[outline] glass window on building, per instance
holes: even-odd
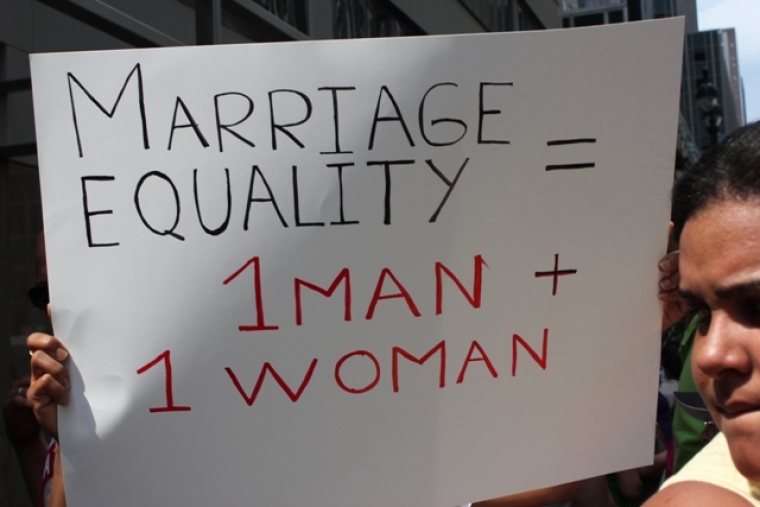
[[[308,23],[306,14],[307,10],[304,0],[255,0],[256,3],[263,7],[276,16],[302,32],[307,34]]]
[[[333,0],[333,10],[334,16],[333,29],[335,38],[359,38],[421,35],[422,31],[407,20],[389,4],[375,0]]]
[[[615,11],[610,11],[608,15],[609,23],[622,23],[625,21],[625,17],[624,12],[623,10],[613,10]]]

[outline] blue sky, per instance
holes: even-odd
[[[743,80],[745,95],[745,104],[748,121],[760,119],[760,0],[697,0],[699,29],[706,30],[732,27],[736,29],[739,64],[739,70]]]

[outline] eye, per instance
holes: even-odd
[[[686,318],[690,321],[695,317],[698,319],[697,332],[702,335],[706,335],[710,327],[711,315],[711,310],[706,304],[698,302],[688,301],[689,309]],[[760,314],[758,313],[757,319],[760,321]],[[757,309],[760,313],[760,306],[758,305]]]
[[[743,307],[744,315],[745,315],[747,323],[756,326],[760,326],[760,300],[752,299],[748,299],[744,302]]]
[[[703,335],[706,334],[709,330],[711,318],[711,313],[709,308],[705,308],[699,309],[695,314],[698,319],[698,325],[697,329],[699,333]]]

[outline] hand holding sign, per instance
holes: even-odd
[[[70,379],[63,362],[68,358],[68,352],[64,346],[56,337],[42,333],[34,333],[27,338],[27,346],[31,353],[31,366],[32,374],[31,383],[27,392],[27,398],[31,404],[37,419],[42,428],[54,437],[58,437],[57,409],[58,405],[66,406],[68,402],[68,393],[70,386]]]

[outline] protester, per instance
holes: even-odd
[[[696,393],[697,389],[693,378],[691,364],[691,352],[698,322],[696,317],[683,318],[686,312],[686,306],[678,292],[680,277],[678,266],[678,242],[673,233],[671,223],[671,236],[667,255],[660,260],[659,267],[661,272],[659,297],[663,302],[663,340],[662,357],[675,350],[681,364],[676,391],[686,393]],[[704,421],[687,412],[682,406],[676,403],[673,407],[672,427],[673,435],[668,451],[665,475],[668,477],[677,472],[703,448],[709,440],[711,427],[706,427]],[[687,199],[673,203],[672,214],[683,214],[683,210],[677,210],[674,206],[689,206]],[[671,375],[675,371],[671,367]]]
[[[46,507],[65,507],[61,459],[59,457],[57,414],[57,406],[68,404],[69,379],[64,364],[69,352],[55,337],[42,333],[34,333],[27,340],[27,345],[32,353],[31,362],[32,371],[31,382],[27,392],[27,398],[42,429],[53,437],[49,444],[44,465],[40,470],[42,481],[41,487],[42,505]]]
[[[53,462],[57,454],[57,445],[54,440],[49,442],[43,433],[43,429],[37,421],[30,402],[27,398],[31,380],[28,375],[13,381],[10,389],[7,393],[3,405],[3,417],[7,436],[14,448],[29,495],[36,507],[48,506],[48,497],[51,485],[50,480],[54,466]],[[44,237],[39,235],[35,248],[35,262],[36,284],[28,291],[32,304],[46,313],[49,300],[47,285],[47,272]]]
[[[760,351],[760,123],[754,123],[735,132],[723,143],[706,154],[678,183],[674,191],[674,236],[679,239],[680,294],[698,319],[691,357],[692,372],[698,389],[721,433],[716,437],[648,502],[647,506],[760,505]]]
[[[7,437],[15,452],[29,496],[35,507],[42,506],[41,497],[43,471],[47,444],[31,409],[31,405],[26,398],[26,394],[30,381],[29,375],[13,381],[3,401],[3,420]]]

